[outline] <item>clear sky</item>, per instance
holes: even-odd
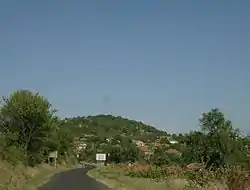
[[[201,113],[215,107],[222,109],[228,119],[232,120],[234,126],[246,131],[250,124],[249,120],[250,112],[250,20],[250,0],[203,0],[126,0],[122,1],[112,0],[44,0],[40,1],[28,0],[1,0],[0,6],[0,95],[7,95],[13,91],[22,88],[37,91],[48,98],[57,110],[60,116],[72,116],[105,113],[109,112],[115,115],[120,115],[152,124],[158,128],[173,132],[188,131],[197,127]]]

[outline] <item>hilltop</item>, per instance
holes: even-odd
[[[64,118],[64,125],[70,128],[72,132],[79,135],[79,136],[84,135],[98,136],[100,138],[105,138],[112,137],[117,135],[133,139],[134,140],[150,141],[154,141],[161,136],[168,136],[167,132],[157,129],[154,127],[138,121],[128,119],[120,116],[104,115],[98,115],[94,116],[80,117]]]

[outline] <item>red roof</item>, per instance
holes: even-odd
[[[182,154],[177,150],[175,149],[169,149],[164,152],[167,154],[171,154],[178,155]]]
[[[145,152],[149,152],[149,150],[146,146],[142,146],[138,149],[140,149],[140,151]]]

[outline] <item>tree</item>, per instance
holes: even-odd
[[[204,161],[207,163],[207,167],[212,167],[210,166],[217,167],[222,166],[226,164],[232,165],[243,161],[246,157],[246,153],[243,141],[242,141],[238,130],[233,128],[231,121],[225,119],[224,115],[218,108],[210,110],[212,111],[203,114],[201,119],[199,119],[200,123],[201,131],[199,132],[193,132],[188,135],[184,143],[188,146],[188,151],[194,153],[191,159],[199,162]],[[190,156],[192,155],[186,154]]]
[[[42,160],[46,149],[45,145],[53,129],[51,124],[53,123],[55,110],[52,109],[52,105],[43,97],[37,93],[33,93],[27,90],[20,90],[13,93],[8,97],[2,97],[2,106],[0,111],[1,115],[2,131],[6,138],[8,145],[19,147],[23,152],[26,158],[27,158],[26,163],[32,165]]]
[[[68,153],[72,153],[73,143],[74,137],[75,137],[73,133],[71,132],[71,128],[68,127],[63,125],[63,121],[62,123],[59,118],[55,118],[53,123],[52,126],[52,130],[47,143],[48,151],[58,151],[58,154],[62,156],[67,156]]]
[[[183,155],[185,162],[189,163],[192,162],[201,162],[205,155],[206,158],[206,152],[208,149],[208,145],[206,136],[201,132],[199,131],[194,131],[187,134],[186,133],[185,138],[183,138],[183,142],[187,148],[185,149],[183,149]]]

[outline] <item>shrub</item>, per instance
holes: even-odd
[[[242,168],[234,166],[234,167],[230,166],[230,167],[219,168],[216,170],[207,169],[203,168],[198,170],[191,170],[186,167],[176,166],[164,166],[160,167],[151,165],[146,165],[134,164],[132,165],[119,165],[118,167],[123,169],[125,172],[125,174],[131,177],[144,178],[148,178],[160,180],[172,180],[181,178],[185,178],[189,181],[187,187],[194,189],[205,189],[213,187],[218,189],[218,186],[225,188],[223,189],[236,190],[245,190],[249,187],[250,181],[249,173],[242,170]]]

